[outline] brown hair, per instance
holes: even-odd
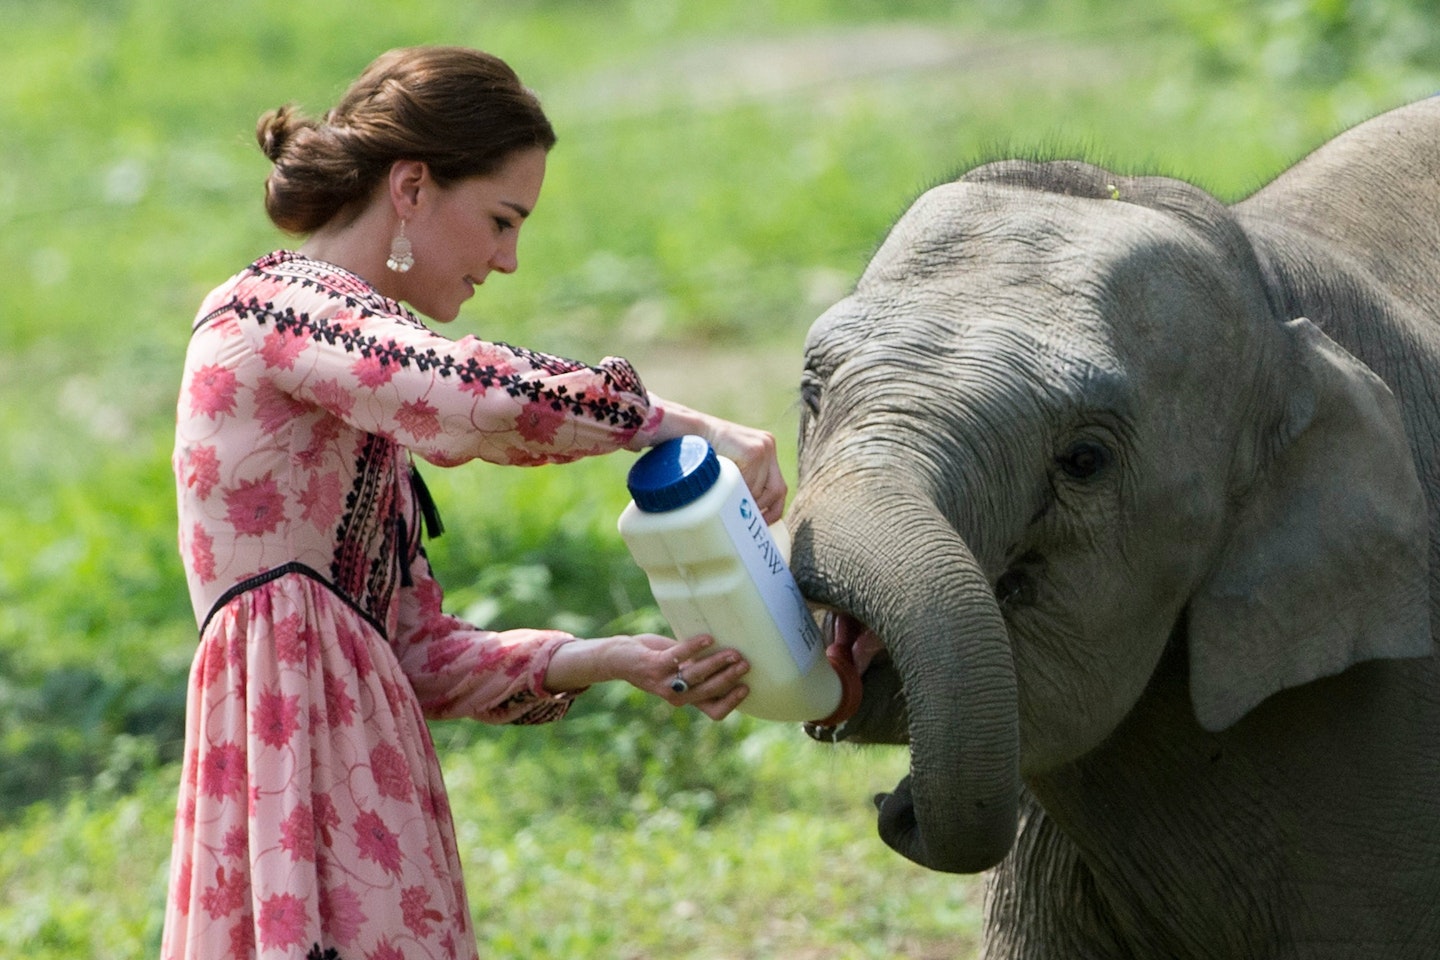
[[[321,122],[303,115],[291,104],[262,114],[255,129],[258,143],[275,166],[266,181],[265,206],[270,219],[283,230],[298,234],[313,233],[347,208],[368,197],[397,159],[422,160],[441,187],[465,177],[491,175],[516,151],[537,147],[549,151],[557,138],[537,99],[505,62],[491,55],[462,47],[427,46],[392,50],[373,60]]]

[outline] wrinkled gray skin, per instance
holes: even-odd
[[[806,348],[793,565],[806,596],[832,609],[837,637],[885,644],[867,671],[861,711],[840,728],[811,730],[819,740],[909,743],[911,774],[878,803],[881,836],[903,855],[933,870],[990,873],[986,912],[986,958],[1236,958],[1440,957],[1440,680],[1434,643],[1440,559],[1440,98],[1381,115],[1330,142],[1250,198],[1228,208],[1193,186],[1170,179],[1121,177],[1077,162],[990,164],[924,194],[896,224],[851,294],[814,322]]]

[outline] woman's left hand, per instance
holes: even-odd
[[[646,634],[632,638],[662,659],[658,664],[650,657],[632,684],[660,696],[676,706],[691,704],[714,720],[722,719],[735,709],[749,692],[741,680],[750,667],[739,652],[732,649],[712,650],[713,638],[703,634],[678,643],[660,635]]]
[[[546,675],[546,688],[555,693],[582,688],[595,683],[619,678],[676,706],[692,705],[717,722],[731,713],[749,692],[742,680],[750,665],[734,649],[713,649],[714,639],[704,634],[679,642],[655,633],[570,641],[556,651]]]

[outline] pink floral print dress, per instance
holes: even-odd
[[[474,958],[476,951],[451,815],[425,719],[465,716],[493,723],[539,723],[563,716],[571,697],[547,694],[542,683],[550,657],[571,636],[545,630],[486,631],[447,615],[419,541],[429,502],[409,457],[451,466],[477,457],[504,464],[541,464],[647,445],[663,415],[626,361],[609,358],[596,367],[469,337],[453,340],[433,334],[407,310],[340,268],[281,251],[261,259],[207,296],[191,336],[178,407],[175,453],[180,546],[201,638],[189,680],[185,755],[175,828],[162,952],[164,959],[278,957],[320,960]]]

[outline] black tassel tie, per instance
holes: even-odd
[[[417,467],[412,463],[410,469],[410,477],[414,496],[419,506],[425,525],[425,532],[428,539],[436,539],[444,533],[444,527],[438,509]]]
[[[417,468],[412,462],[410,466],[410,479],[413,496],[419,508],[423,521],[425,537],[432,540],[442,535],[444,531],[444,526],[433,498]],[[404,517],[397,518],[398,528],[397,546],[400,552],[400,564],[401,586],[414,586],[407,558],[408,546],[408,528]]]

